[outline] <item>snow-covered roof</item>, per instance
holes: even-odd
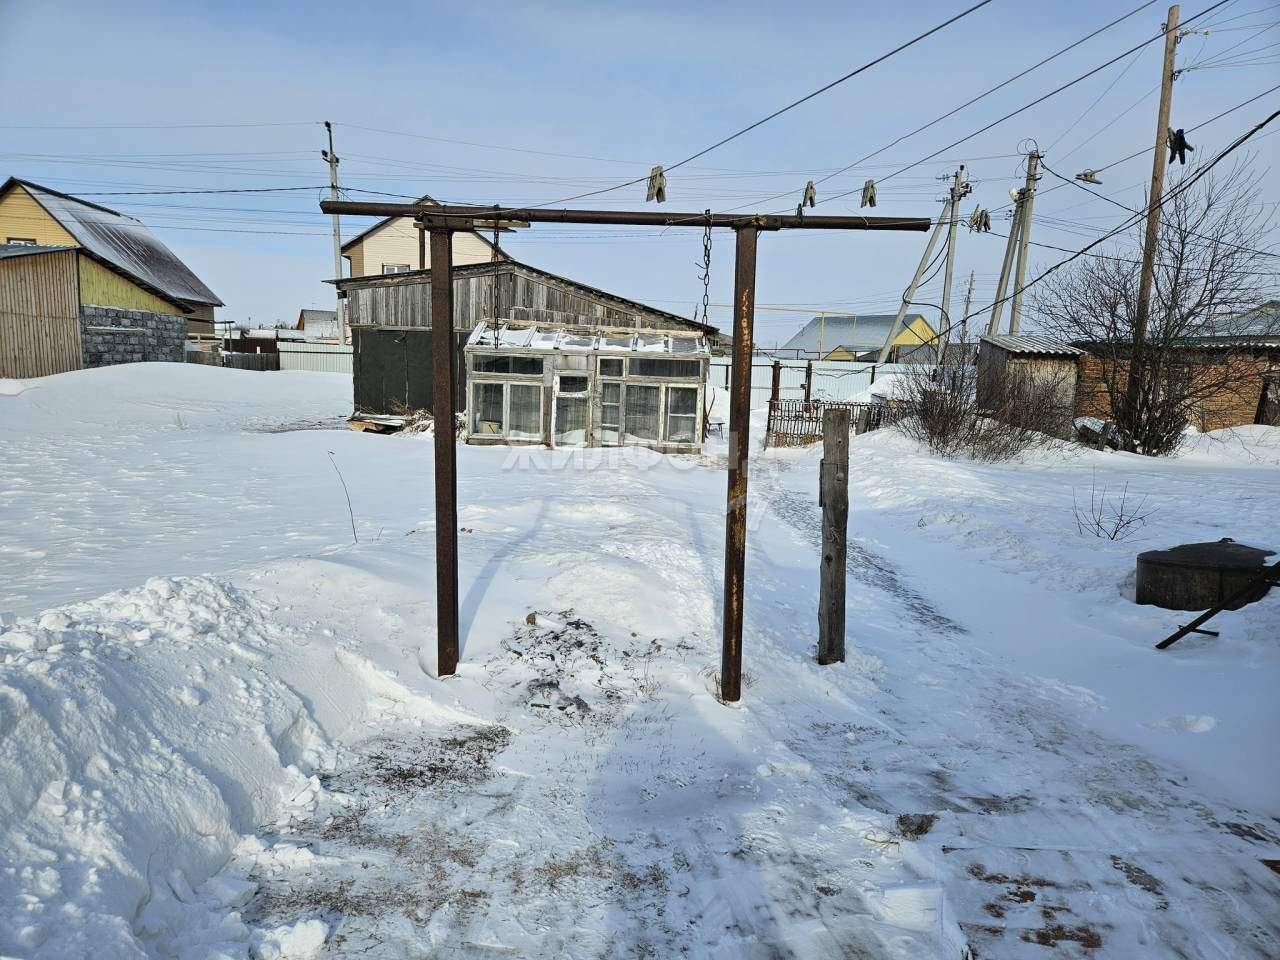
[[[1057,355],[1074,356],[1083,355],[1086,351],[1071,344],[1044,336],[1035,334],[1007,334],[1003,335],[983,335],[980,339],[1010,353],[1019,354]]]
[[[85,249],[130,275],[161,290],[167,298],[205,305],[222,306],[222,301],[171,251],[138,220],[108,208],[23,180],[12,178],[0,190],[1,194],[14,185],[20,186]]]
[[[518,324],[507,321],[494,322],[485,320],[478,322],[465,345],[467,350],[517,350],[523,352],[545,352],[606,353],[615,354],[646,353],[665,354],[693,358],[710,357],[710,348],[706,336],[670,331],[637,331],[615,328],[592,328],[557,325]]]
[[[781,347],[788,349],[829,352],[839,347],[854,351],[878,349],[883,346],[893,326],[897,314],[867,314],[863,315],[828,315],[815,317]],[[909,313],[904,316],[904,326],[899,335],[915,321],[924,321],[923,314]]]

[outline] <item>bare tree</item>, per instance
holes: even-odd
[[[937,366],[921,364],[895,377],[890,408],[893,424],[908,436],[926,446],[933,453],[947,458],[966,457],[983,462],[1006,461],[1032,448],[1049,445],[1066,434],[1064,426],[1071,423],[1073,391],[1063,376],[1045,372],[1034,375],[1024,371],[984,370],[979,384],[978,368],[971,363],[961,362]],[[955,354],[968,357],[966,337],[963,333]]]
[[[1134,336],[1140,269],[1141,221],[1134,224],[1130,235],[1139,245],[1078,261],[1055,275],[1032,292],[1039,324],[1052,334],[1085,347],[1083,391],[1100,382],[1106,409],[1102,414],[1115,422],[1117,434],[1128,449],[1156,456],[1176,451],[1186,428],[1206,412],[1247,388],[1256,396],[1257,364],[1245,348],[1248,337],[1271,333],[1275,320],[1249,310],[1262,304],[1278,273],[1275,246],[1267,238],[1274,219],[1259,199],[1260,174],[1248,172],[1244,161],[1225,174],[1207,174],[1184,188],[1177,184],[1167,193],[1160,216],[1153,292],[1145,336],[1135,349]],[[1137,398],[1127,398],[1129,371],[1135,355],[1142,368]]]

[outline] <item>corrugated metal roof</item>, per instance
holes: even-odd
[[[0,244],[0,259],[20,257],[66,251],[74,248],[66,247],[45,246],[26,244]]]
[[[1071,344],[1035,334],[1008,334],[1004,335],[984,335],[980,339],[1010,353],[1075,356],[1083,355],[1085,351]]]
[[[827,353],[840,347],[858,351],[877,349],[883,346],[890,333],[896,314],[867,314],[863,315],[829,315],[813,319],[780,348]],[[904,318],[904,327],[924,318],[921,313],[908,313]]]
[[[192,303],[222,306],[222,301],[191,272],[189,268],[138,220],[110,209],[14,177],[5,185],[20,184],[85,249],[164,292],[167,296]]]
[[[526,325],[501,322],[482,321],[476,325],[467,341],[466,348],[618,354],[636,353],[661,354],[692,358],[708,357],[711,352],[706,338],[699,335],[683,335],[679,333],[637,332],[621,329],[598,329],[545,325]]]

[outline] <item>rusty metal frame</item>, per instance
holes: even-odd
[[[433,368],[433,402],[436,425],[435,458],[438,676],[443,677],[456,673],[459,656],[457,549],[456,444],[440,441],[453,432],[455,397],[451,239],[452,232],[476,229],[476,221],[519,220],[531,223],[552,223],[734,229],[736,237],[730,425],[728,468],[720,699],[729,703],[740,701],[742,682],[742,640],[748,486],[749,421],[758,234],[761,230],[804,229],[927,231],[932,224],[928,218],[841,216],[795,216],[504,208],[500,206],[442,206],[330,200],[320,202],[322,212],[352,215],[414,217],[430,237]],[[424,251],[420,241],[420,266]]]

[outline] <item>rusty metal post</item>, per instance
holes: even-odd
[[[732,351],[733,369],[730,398],[728,471],[721,676],[720,697],[726,702],[737,702],[741,698],[743,606],[745,560],[752,350],[758,229],[754,223],[736,229],[736,249]]]
[[[430,231],[431,257],[431,319],[432,323],[434,448],[436,509],[437,667],[439,678],[456,674],[459,651],[456,485],[455,372],[451,262],[452,230],[434,226]]]

